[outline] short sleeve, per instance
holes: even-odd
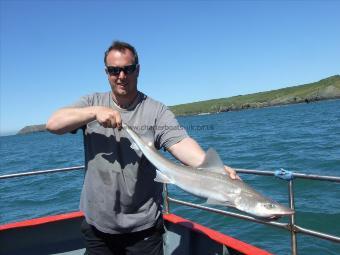
[[[87,96],[83,96],[77,100],[77,101],[72,104],[66,107],[69,108],[80,108],[90,106],[94,105],[93,104],[93,97],[89,96],[91,95],[85,95]],[[75,134],[80,129],[84,130],[85,127],[84,126],[77,129],[71,131],[70,133]]]

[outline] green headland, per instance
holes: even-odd
[[[181,116],[186,115],[191,115],[222,112],[233,111],[252,108],[257,108],[291,104],[316,102],[316,101],[340,98],[340,75],[335,75],[316,82],[290,87],[283,88],[281,89],[244,95],[209,100],[171,106],[171,110],[177,115]]]

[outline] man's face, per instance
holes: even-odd
[[[137,80],[139,73],[139,66],[138,64],[136,70],[128,74],[127,72],[121,71],[117,74],[110,74],[107,69],[111,67],[122,67],[129,66],[134,64],[134,56],[130,50],[127,49],[123,52],[115,50],[111,50],[108,54],[106,59],[106,63],[107,67],[106,71],[108,78],[112,91],[116,97],[123,97],[127,98],[131,97],[132,98],[136,95],[137,89]]]

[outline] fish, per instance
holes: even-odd
[[[143,154],[156,168],[156,176],[154,181],[169,184],[173,184],[185,191],[196,196],[207,199],[205,204],[227,206],[238,210],[259,218],[268,219],[277,219],[281,217],[294,214],[294,210],[283,205],[261,194],[240,179],[232,179],[226,172],[222,161],[218,154],[213,148],[209,148],[206,152],[204,160],[199,166],[193,167],[177,163],[167,158],[163,155],[155,148],[152,133],[142,137],[135,132],[131,127],[122,122],[122,128],[126,131],[133,141],[131,147],[135,150],[140,150]]]

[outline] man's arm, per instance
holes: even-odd
[[[195,167],[199,166],[204,160],[205,156],[205,153],[198,143],[193,139],[189,137],[185,138],[181,141],[169,147],[168,150],[176,159],[180,160],[183,164]],[[235,170],[227,166],[223,166],[225,167],[225,171],[229,174],[232,179],[239,179],[239,178],[236,173]]]
[[[48,121],[46,125],[46,129],[53,133],[58,134],[63,134],[75,130],[92,121],[97,120],[102,126],[107,127],[116,127],[121,128],[121,117],[118,111],[116,111],[110,108],[99,106],[89,106],[91,107],[73,108],[63,108],[59,110],[52,114]]]

